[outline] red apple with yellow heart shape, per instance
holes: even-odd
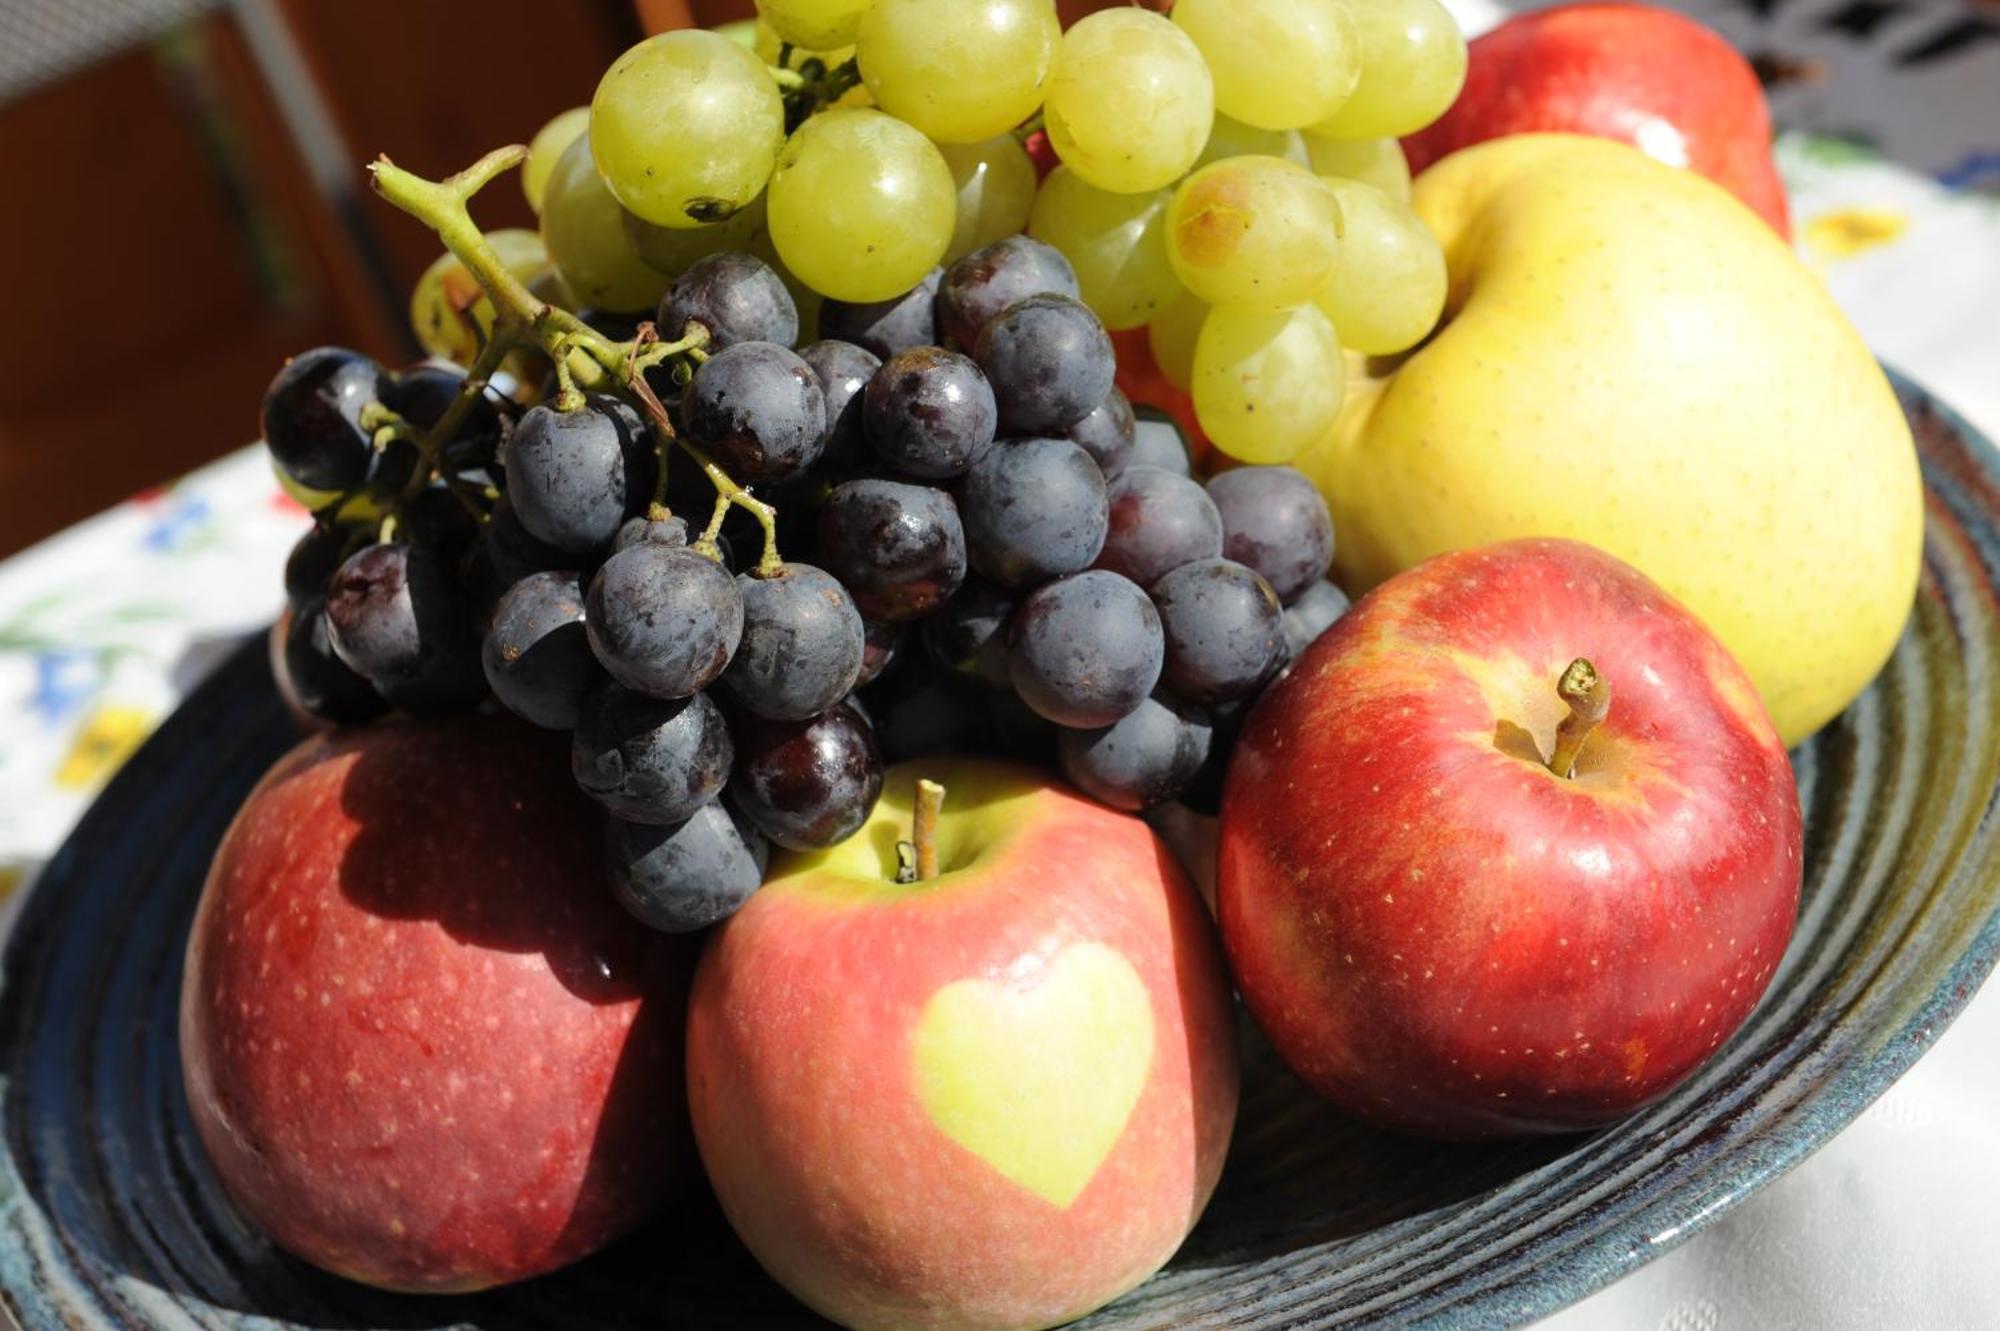
[[[1219,1175],[1238,1096],[1232,1001],[1208,916],[1180,869],[1143,821],[1099,806],[1018,766],[961,758],[894,767],[875,812],[854,837],[829,851],[781,858],[763,888],[709,940],[697,970],[688,1030],[688,1077],[698,1148],[725,1213],[772,1276],[818,1311],[852,1328],[1029,1328],[1055,1325],[1090,1311],[1145,1279],[1175,1251],[1202,1211]],[[910,838],[917,776],[936,779],[946,793],[934,840],[937,876],[899,884],[897,841]]]
[[[1218,907],[1225,945],[1246,1003],[1286,1062],[1315,1090],[1350,1110],[1396,1128],[1455,1137],[1574,1130],[1609,1122],[1665,1094],[1712,1054],[1746,1017],[1773,976],[1794,925],[1802,873],[1802,817],[1789,760],[1750,680],[1707,628],[1637,571],[1591,546],[1534,538],[1438,556],[1382,584],[1312,646],[1252,710],[1228,773],[1220,824]]]
[[[693,1177],[683,1089],[682,1031],[690,955],[679,941],[637,927],[604,886],[602,813],[575,789],[564,738],[498,718],[373,725],[312,738],[281,760],[249,796],[218,849],[191,932],[181,1003],[181,1057],[193,1122],[227,1194],[277,1244],[320,1267],[377,1286],[428,1293],[477,1289],[534,1276],[582,1257],[633,1226]]]

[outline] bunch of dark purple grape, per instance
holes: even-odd
[[[1057,250],[1017,235],[968,256],[896,301],[822,308],[819,340],[797,350],[798,308],[775,272],[750,254],[721,253],[692,265],[662,302],[659,327],[708,331],[691,378],[655,377],[674,429],[776,510],[774,548],[746,509],[719,504],[700,467],[669,455],[639,412],[611,395],[520,413],[490,394],[454,430],[437,473],[420,484],[370,428],[386,406],[405,422],[434,423],[458,384],[447,369],[388,375],[357,354],[322,348],[290,363],[266,396],[264,432],[281,469],[303,485],[343,496],[294,552],[287,574],[293,613],[283,661],[291,694],[317,716],[344,723],[392,706],[421,715],[466,709],[491,696],[532,724],[570,731],[577,783],[608,810],[612,886],[635,916],[661,930],[695,930],[726,916],[761,883],[769,842],[800,850],[832,846],[859,828],[880,792],[885,762],[937,752],[990,752],[1056,764],[1093,797],[1126,810],[1213,792],[1238,715],[1269,680],[1347,605],[1326,575],[1334,536],[1324,501],[1289,467],[1242,467],[1198,485],[1180,432],[1164,417],[1141,418],[1114,385],[1114,348]],[[338,520],[370,496],[395,496],[390,536]]]

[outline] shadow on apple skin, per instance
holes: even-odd
[[[582,942],[573,921],[580,904],[563,893],[491,892],[478,882],[459,880],[441,892],[442,874],[470,837],[513,842],[482,853],[555,875],[567,855],[597,860],[603,836],[601,811],[574,788],[547,795],[541,826],[531,826],[495,807],[492,795],[466,789],[461,769],[415,766],[408,755],[363,746],[341,786],[341,808],[359,829],[341,864],[341,891],[359,908],[392,920],[431,919],[460,943],[511,953],[541,952],[554,975],[576,996],[598,1006],[632,1001],[644,991],[659,956],[658,937],[641,928],[604,930],[615,942],[596,948]],[[472,761],[513,765],[540,784],[569,783],[569,748],[564,736],[515,724],[485,722],[464,724],[459,752]],[[602,908],[607,917],[620,912],[607,890]]]

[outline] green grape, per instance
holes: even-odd
[[[869,109],[833,109],[809,118],[783,146],[769,190],[768,210],[771,239],[788,269],[809,286],[829,298],[850,302],[884,300],[911,290],[941,260],[954,232],[956,188],[952,173],[938,149],[916,129],[889,114]]]
[[[1190,36],[1213,74],[1216,109],[1252,126],[1274,130],[1295,129],[1321,122],[1333,114],[1355,89],[1361,70],[1361,46],[1355,20],[1341,0],[1177,0],[1172,11],[1172,21]]]
[[[1329,433],[1344,396],[1345,361],[1332,322],[1314,305],[1279,312],[1218,307],[1204,320],[1195,350],[1192,392],[1198,422],[1218,449],[1243,462],[1262,465],[1287,462]]]
[[[1280,309],[1309,302],[1331,275],[1340,254],[1340,215],[1337,199],[1325,181],[1299,165],[1272,157],[1237,157],[1214,163],[1189,176],[1176,190],[1166,219],[1166,250],[1177,276],[1190,291],[1210,304]]]
[[[779,65],[786,41],[766,22],[760,18],[746,23],[751,31],[750,48],[768,65]],[[839,66],[854,56],[854,47],[851,40],[834,48],[814,49],[794,45],[788,64],[792,68],[797,69],[806,58],[817,58],[829,69]]]
[[[710,30],[748,49],[757,51],[761,33],[765,26],[758,19],[741,19],[714,25]]]
[[[526,283],[531,295],[544,302],[573,312],[582,307],[558,269],[551,263]]]
[[[784,106],[770,69],[751,52],[727,38],[703,29],[663,32],[626,51],[606,72],[592,100],[589,133],[593,154],[611,192],[626,209],[659,226],[692,227],[718,221],[750,203],[767,182],[784,135]]]
[[[1146,325],[1184,291],[1166,255],[1164,233],[1166,212],[1173,193],[1167,189],[1131,194],[1112,193],[1092,186],[1067,166],[1059,166],[1043,181],[1029,218],[1028,233],[1063,252],[1076,271],[1082,297],[1109,329],[1120,330]]]
[[[561,113],[552,119],[539,130],[529,144],[529,155],[520,169],[520,183],[530,208],[539,215],[547,181],[557,162],[569,145],[586,132],[590,113],[589,107],[577,107]]]
[[[630,246],[644,262],[668,278],[677,277],[698,259],[722,251],[743,250],[769,257],[768,232],[765,197],[761,194],[755,201],[723,221],[703,227],[688,229],[656,226],[628,212],[621,217]]]
[[[861,20],[856,51],[861,73],[876,104],[939,142],[977,142],[1009,130],[1032,115],[1041,105],[1062,28],[1051,0],[877,0]]]
[[[1232,157],[1247,156],[1267,156],[1281,158],[1301,166],[1310,166],[1310,159],[1305,137],[1296,130],[1267,130],[1248,125],[1218,112],[1208,140],[1193,169]]]
[[[980,143],[963,145],[942,144],[938,147],[953,175],[957,190],[955,230],[944,259],[947,263],[1023,229],[1036,196],[1037,180],[1034,164],[1019,140],[1010,133],[1003,133]]]
[[[1400,143],[1394,138],[1344,140],[1305,135],[1304,139],[1312,170],[1320,176],[1356,180],[1372,185],[1394,198],[1407,202],[1411,196],[1411,172]]]
[[[1431,333],[1446,302],[1447,266],[1438,241],[1408,205],[1363,182],[1331,179],[1327,182],[1339,199],[1345,223],[1341,265],[1314,302],[1333,322],[1345,347],[1370,355],[1388,355],[1409,349]]]
[[[1126,7],[1098,11],[1075,23],[1061,39],[1048,89],[1044,120],[1051,143],[1065,164],[1098,189],[1138,194],[1168,186],[1189,170],[1208,141],[1213,119],[1213,81],[1196,45],[1168,19],[1146,10]]]
[[[543,193],[542,234],[548,253],[579,303],[584,307],[627,312],[654,307],[670,280],[641,260],[626,234],[623,211],[595,168],[588,135],[580,137],[561,155]]]
[[[413,290],[409,313],[412,329],[426,354],[470,366],[495,323],[496,311],[469,270],[450,252],[439,255],[420,277]],[[532,231],[508,228],[487,232],[487,239],[509,272],[526,284],[534,281],[549,269],[549,255],[540,236]]]
[[[1350,9],[1360,36],[1361,77],[1350,97],[1329,117],[1312,125],[1312,133],[1335,139],[1396,137],[1414,133],[1442,115],[1455,99],[1466,77],[1467,45],[1455,20],[1438,0],[1369,0]]]
[[[759,17],[780,40],[807,51],[829,51],[854,44],[863,17],[875,0],[755,0]]]
[[[1197,342],[1211,308],[1193,295],[1184,292],[1148,325],[1148,341],[1155,363],[1168,380],[1184,391],[1192,386]]]

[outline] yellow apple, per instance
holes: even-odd
[[[1799,742],[1841,711],[1881,669],[1912,606],[1921,557],[1922,488],[1910,431],[1882,371],[1820,283],[1755,214],[1705,177],[1661,165],[1623,143],[1539,133],[1493,140],[1446,157],[1417,180],[1412,201],[1446,252],[1450,291],[1438,332],[1411,354],[1372,362],[1353,379],[1335,431],[1298,462],[1326,492],[1336,523],[1338,576],[1356,594],[1432,554],[1524,535],[1586,540],[1640,568],[1698,613],[1749,671],[1787,744]]]

